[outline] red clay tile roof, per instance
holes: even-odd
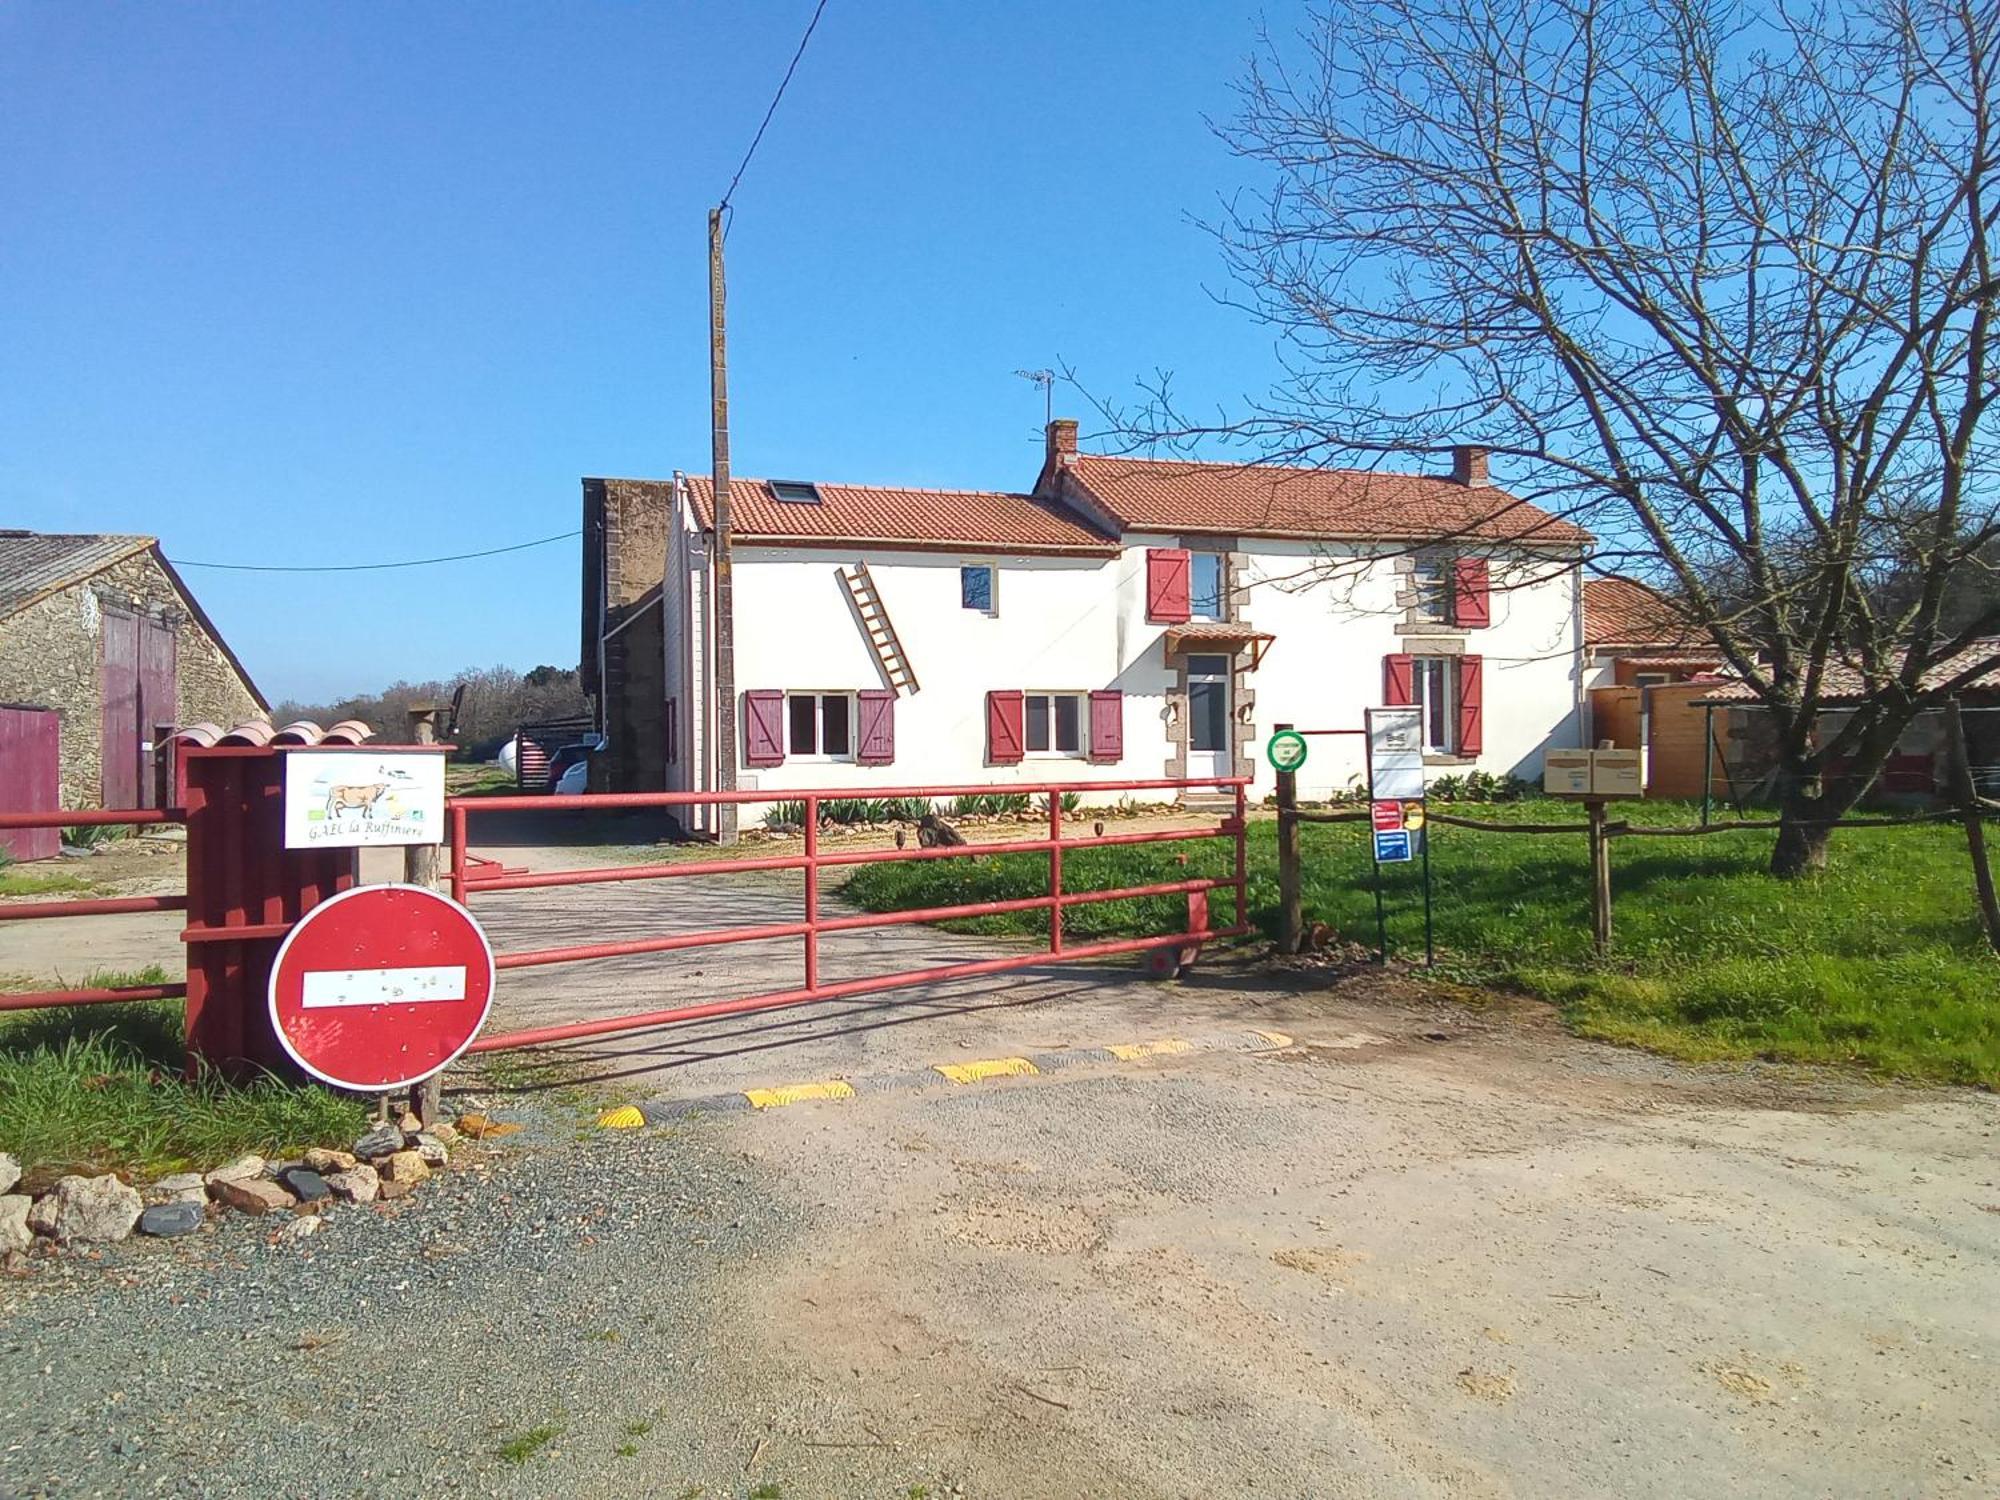
[[[1698,650],[1707,642],[1678,617],[1667,597],[1639,581],[1617,576],[1587,579],[1582,590],[1586,650],[1602,647],[1692,647]]]
[[[1918,691],[1933,691],[1975,667],[1984,667],[1962,685],[1962,690],[1984,693],[2000,691],[2000,637],[1985,637],[1931,667],[1920,678]],[[1867,683],[1861,671],[1853,665],[1830,661],[1823,676],[1821,703],[1830,705],[1863,701],[1867,695]],[[1759,702],[1754,689],[1737,679],[1693,702],[1715,704],[1738,704]]]
[[[818,504],[776,501],[766,480],[731,479],[732,520],[737,541],[802,544],[862,541],[872,543],[1015,552],[1079,552],[1114,555],[1118,545],[1065,506],[1024,494],[820,483]],[[688,477],[697,519],[704,528],[712,524],[712,485],[708,476]]]
[[[1591,534],[1493,487],[1467,487],[1448,478],[1365,471],[1132,459],[1081,454],[1066,468],[1067,477],[1127,529],[1323,538],[1411,540],[1463,536],[1489,540],[1572,546],[1590,542]]]

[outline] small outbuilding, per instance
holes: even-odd
[[[0,807],[23,809],[152,806],[156,800],[152,745],[160,728],[202,720],[228,724],[268,714],[268,703],[151,536],[46,533],[0,529]]]

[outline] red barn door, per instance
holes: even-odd
[[[59,807],[59,715],[53,711],[32,708],[0,707],[0,808],[9,811],[50,811]],[[57,828],[0,831],[0,848],[19,861],[52,858],[59,853],[60,832]]]

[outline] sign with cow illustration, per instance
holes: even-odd
[[[288,751],[285,770],[285,845],[292,849],[437,844],[445,837],[444,748],[387,749],[317,747]]]

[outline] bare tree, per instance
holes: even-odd
[[[1996,43],[2000,6],[1944,0],[1887,0],[1828,9],[1709,0],[1334,0],[1295,46],[1266,40],[1223,135],[1265,178],[1217,223],[1245,307],[1282,330],[1287,377],[1242,418],[1206,427],[1180,420],[1162,389],[1141,422],[1150,438],[1225,431],[1287,453],[1346,463],[1487,444],[1516,494],[1593,527],[1609,558],[1635,559],[1678,599],[1768,711],[1780,764],[1783,823],[1771,867],[1786,876],[1823,865],[1829,827],[1872,782],[1911,719],[1999,660],[2000,599],[1965,576],[1989,569],[1999,531],[1990,407],[1995,397]],[[1860,673],[1867,701],[1837,728],[1819,718],[1830,674]]]

